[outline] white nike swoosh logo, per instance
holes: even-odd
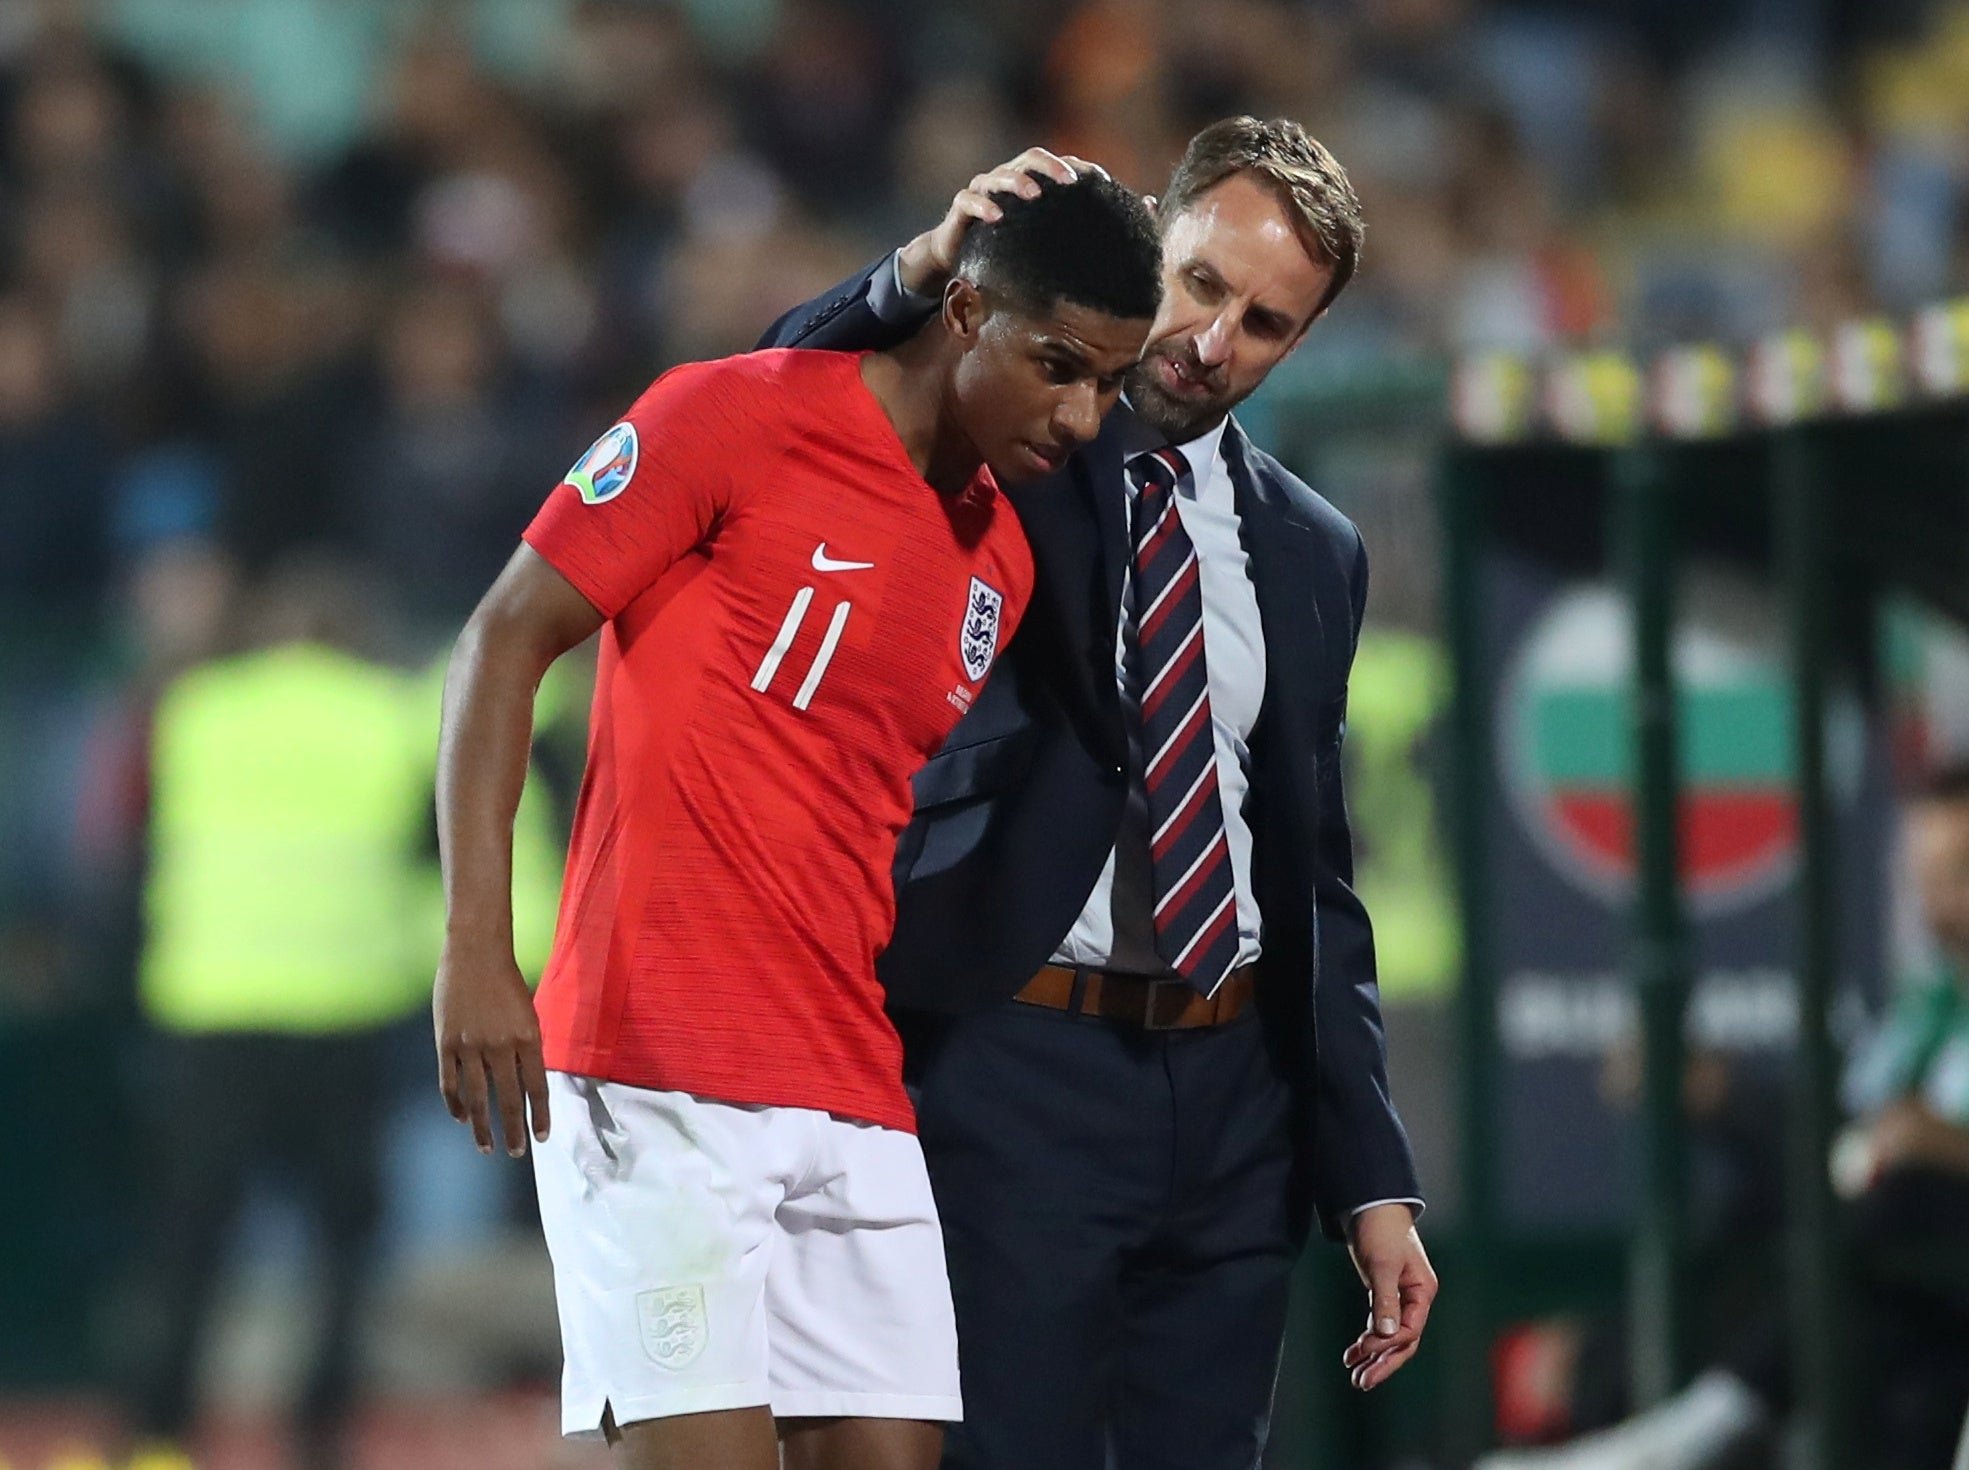
[[[816,549],[813,555],[811,563],[815,571],[824,572],[847,571],[874,568],[875,562],[839,560],[828,557],[826,550],[826,543],[822,542]]]

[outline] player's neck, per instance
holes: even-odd
[[[959,495],[970,485],[982,461],[966,437],[955,431],[945,410],[952,354],[941,332],[926,331],[890,350],[868,354],[862,362],[862,379],[889,419],[913,465],[929,485],[944,495]]]

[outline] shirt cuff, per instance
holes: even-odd
[[[926,319],[937,304],[938,297],[929,293],[911,291],[902,284],[900,273],[900,250],[892,253],[885,268],[876,270],[870,281],[868,300],[869,309],[880,321],[890,325],[906,325]]]
[[[1392,1198],[1371,1201],[1356,1207],[1348,1214],[1349,1221],[1355,1219],[1368,1210],[1390,1204],[1403,1204],[1411,1207],[1414,1218],[1419,1221],[1426,1208],[1425,1202],[1418,1198]]]

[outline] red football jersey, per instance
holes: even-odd
[[[608,619],[554,952],[536,998],[550,1068],[734,1102],[815,1108],[904,1130],[915,1126],[873,962],[893,928],[892,858],[911,811],[910,781],[970,703],[1030,597],[1033,566],[1015,514],[984,469],[960,497],[940,496],[920,477],[851,354],[783,350],[681,367],[660,378],[555,488],[525,538]]]

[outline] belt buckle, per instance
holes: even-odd
[[[1181,996],[1197,994],[1187,981],[1180,978],[1151,979],[1148,983],[1147,1000],[1142,1025],[1143,1031],[1158,1032],[1180,1029],[1181,1018],[1187,1005],[1186,996],[1174,1007],[1173,1018],[1166,1022],[1158,1020],[1158,999],[1172,990]]]

